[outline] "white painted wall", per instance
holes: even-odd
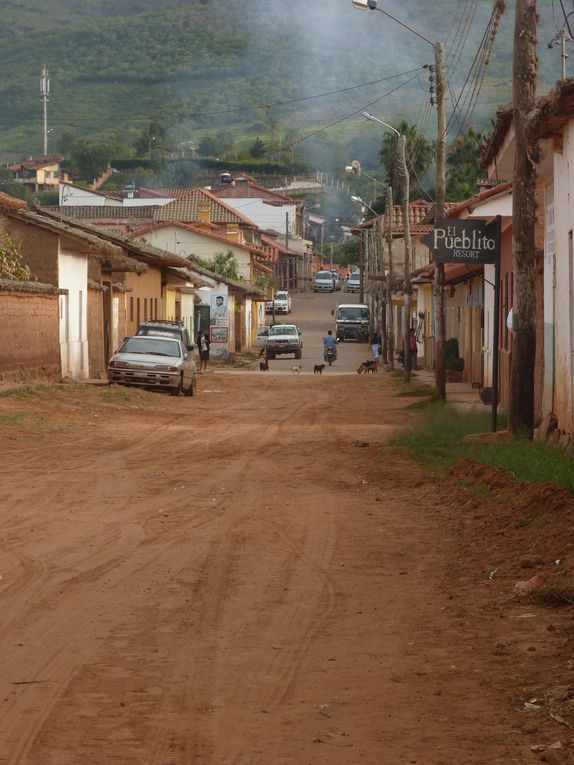
[[[224,253],[231,249],[237,260],[239,274],[246,281],[251,281],[251,253],[247,250],[236,245],[231,241],[225,242],[211,238],[185,228],[170,225],[139,235],[138,239],[160,249],[165,250],[186,258],[194,255],[211,263],[216,253]]]
[[[114,206],[121,207],[123,201],[105,197],[88,189],[78,188],[65,183],[59,183],[59,202],[60,206]]]
[[[574,300],[574,248],[573,244],[574,228],[574,140],[574,123],[572,119],[564,129],[562,153],[554,153],[554,233],[553,237],[555,257],[554,324],[554,377],[555,381],[553,410],[557,417],[561,429],[574,433]],[[551,279],[550,267],[547,272],[545,262],[545,278]],[[545,316],[545,325],[550,317]]]
[[[554,186],[548,186],[545,191],[545,230],[543,287],[544,291],[544,382],[543,390],[542,405],[543,414],[546,415],[553,411],[554,399],[554,352],[555,312],[555,227],[554,204]]]
[[[288,204],[277,206],[266,203],[264,200],[255,197],[243,198],[230,198],[220,197],[221,200],[230,207],[236,210],[253,222],[261,229],[272,229],[283,235],[286,229],[286,214],[289,213],[289,235],[293,236],[295,231],[296,217],[296,204],[292,205]]]
[[[58,258],[59,276],[59,288],[68,290],[68,294],[60,296],[60,342],[62,377],[70,377],[76,379],[87,379],[89,375],[88,360],[87,301],[88,289],[87,285],[88,271],[87,256],[81,256],[60,250]]]

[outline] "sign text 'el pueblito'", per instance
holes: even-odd
[[[421,240],[428,246],[437,262],[442,263],[495,263],[498,257],[500,246],[500,230],[497,220],[487,224],[484,220],[456,219],[440,219],[435,222],[434,230]]]

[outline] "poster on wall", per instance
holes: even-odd
[[[218,325],[226,325],[228,322],[228,302],[226,294],[218,293],[213,293],[211,296],[211,323]]]
[[[228,340],[228,326],[210,326],[210,339],[211,343],[227,344]]]

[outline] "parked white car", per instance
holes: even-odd
[[[333,273],[330,271],[324,270],[317,273],[314,280],[314,292],[335,292],[335,281]]]
[[[169,390],[174,396],[184,392],[186,396],[194,396],[196,389],[196,367],[191,353],[178,338],[165,336],[138,335],[126,339],[122,345],[109,361],[107,373],[109,382],[121,385]]]
[[[277,292],[272,300],[266,302],[266,313],[277,313],[287,314],[291,313],[292,307],[292,301],[288,291],[282,290]]]

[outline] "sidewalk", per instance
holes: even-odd
[[[479,389],[472,387],[470,383],[459,382],[455,383],[446,382],[446,402],[467,407],[476,407],[480,409],[487,409],[489,405],[484,405],[479,396]],[[435,384],[435,376],[433,370],[423,369],[418,369],[415,374],[418,381],[434,388]]]

